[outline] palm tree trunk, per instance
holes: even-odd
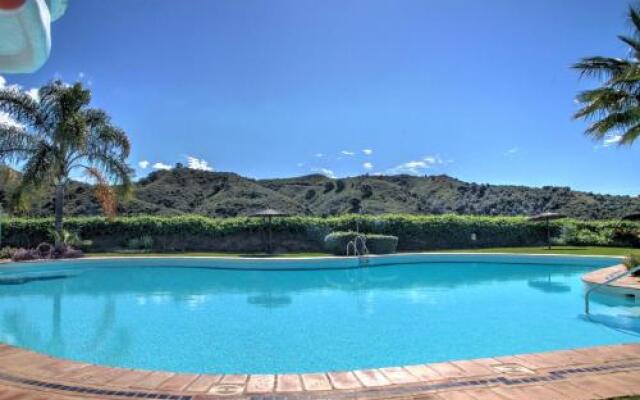
[[[54,227],[56,232],[55,245],[56,248],[59,249],[63,246],[62,240],[63,236],[62,234],[63,230],[63,218],[64,196],[64,189],[65,189],[63,184],[57,184],[55,192],[55,220]]]

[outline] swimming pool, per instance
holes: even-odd
[[[0,271],[0,341],[58,357],[111,366],[183,372],[212,373],[273,373],[348,370],[475,358],[639,341],[638,306],[630,299],[594,296],[591,319],[584,318],[582,273],[620,262],[612,258],[485,255],[413,255],[371,258],[369,266],[360,269],[355,259],[275,260],[173,259],[126,259],[65,261],[4,267]]]

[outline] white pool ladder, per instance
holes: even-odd
[[[590,309],[590,304],[589,300],[592,293],[595,291],[620,279],[633,274],[640,271],[640,266],[636,267],[615,276],[609,279],[604,282],[597,284],[591,287],[586,291],[585,296],[585,314],[589,315]]]
[[[366,257],[369,253],[368,249],[366,245],[366,235],[358,234],[353,240],[348,242],[346,248],[346,254],[348,257],[351,253],[350,250],[353,249],[353,255],[358,257],[359,265],[368,264],[368,258]],[[358,246],[360,243],[360,249]]]

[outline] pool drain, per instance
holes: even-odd
[[[495,370],[501,373],[508,374],[532,374],[536,373],[532,370],[527,368],[520,364],[514,363],[510,363],[508,364],[502,364],[492,365],[491,367]]]
[[[221,396],[231,396],[241,394],[243,391],[243,387],[238,385],[223,384],[225,385],[219,385],[215,386],[211,389],[209,393]]]

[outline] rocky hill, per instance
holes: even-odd
[[[640,209],[640,197],[604,195],[574,191],[567,187],[548,187],[538,188],[467,183],[447,176],[362,176],[339,179],[333,179],[320,175],[313,175],[282,179],[256,180],[243,177],[233,173],[199,171],[181,168],[171,170],[154,172],[136,183],[133,200],[119,205],[119,214],[128,215],[144,214],[163,215],[196,214],[218,217],[246,215],[264,208],[273,208],[292,214],[323,216],[362,211],[374,214],[385,213],[434,214],[450,213],[484,215],[528,215],[545,211],[561,212],[577,218],[602,219],[617,218]],[[74,182],[67,194],[66,209],[69,215],[94,215],[101,213],[90,185]],[[33,215],[51,215],[53,208],[53,195],[46,191],[34,197],[34,204],[28,214]],[[16,176],[0,178],[0,203],[6,208]]]

